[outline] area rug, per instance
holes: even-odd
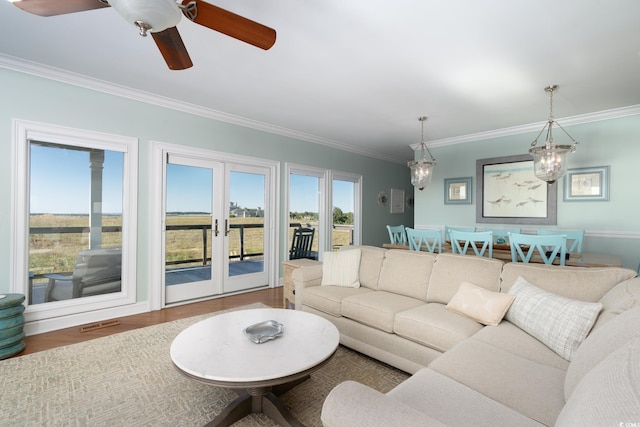
[[[196,322],[220,312],[160,324],[15,358],[0,361],[0,426],[201,426],[212,420],[237,395],[235,391],[199,383],[183,376],[175,369],[169,356],[170,343],[185,328]],[[355,380],[385,393],[407,378],[407,374],[341,346],[329,363],[313,373],[310,379],[282,395],[281,400],[294,416],[307,426],[321,426],[320,414],[323,401],[332,388],[346,380]],[[278,425],[262,414],[251,414],[233,426],[272,426]],[[261,304],[253,304],[238,309],[266,307]]]

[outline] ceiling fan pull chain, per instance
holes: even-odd
[[[195,1],[191,1],[186,4],[180,5],[178,5],[182,11],[185,16],[190,20],[194,22],[197,17],[198,14],[197,5]]]

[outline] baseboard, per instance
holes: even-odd
[[[24,327],[24,331],[27,336],[40,334],[57,330],[111,319],[143,313],[151,311],[149,303],[147,301],[99,310],[47,319],[36,320],[26,323]]]

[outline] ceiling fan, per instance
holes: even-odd
[[[276,39],[276,30],[201,0],[39,0],[18,0],[13,3],[22,10],[41,16],[52,16],[102,8],[111,6],[129,22],[138,27],[141,36],[146,36],[150,32],[170,70],[180,70],[190,68],[193,64],[176,26],[183,15],[196,23],[265,50],[272,47]]]

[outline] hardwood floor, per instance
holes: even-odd
[[[238,307],[249,304],[259,302],[272,307],[283,308],[283,287],[278,287],[271,289],[267,289],[236,295],[218,298],[206,301],[183,305],[131,316],[122,317],[117,319],[120,323],[113,326],[81,332],[80,326],[60,330],[31,336],[25,337],[26,349],[17,356],[20,356],[46,350],[130,330],[179,319]]]

